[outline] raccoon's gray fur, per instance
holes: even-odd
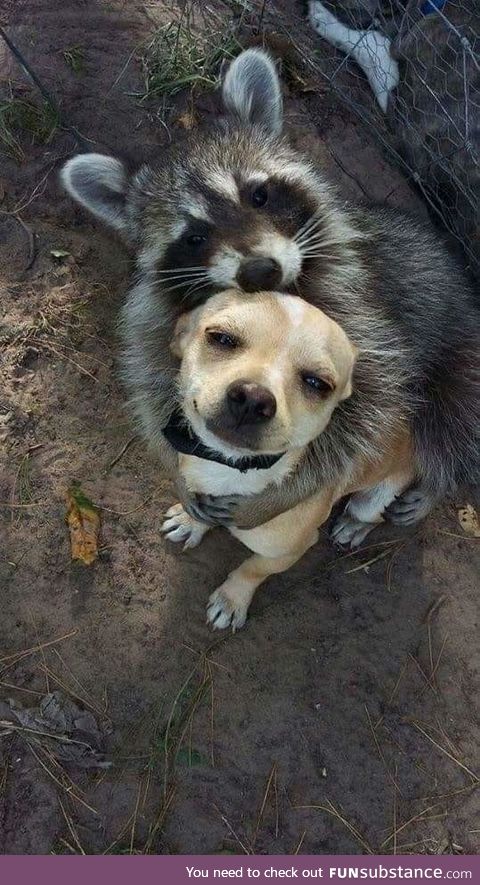
[[[247,50],[230,66],[222,90],[227,114],[212,131],[190,133],[185,144],[168,148],[155,167],[145,166],[128,181],[121,161],[98,155],[83,155],[68,162],[62,174],[66,187],[78,201],[126,235],[137,248],[136,275],[122,314],[123,374],[136,417],[146,438],[157,443],[164,458],[168,447],[161,431],[175,404],[175,364],[168,347],[177,315],[217,290],[233,285],[249,289],[283,289],[302,295],[340,323],[360,350],[354,377],[354,395],[338,407],[327,430],[313,444],[303,465],[278,489],[271,489],[235,512],[237,525],[255,525],[292,506],[319,486],[347,473],[359,453],[373,459],[386,450],[399,422],[410,422],[414,435],[421,515],[436,500],[477,471],[480,418],[480,319],[469,282],[436,233],[428,226],[397,212],[376,208],[343,206],[311,162],[292,149],[281,135],[281,91],[271,59],[258,50]],[[400,522],[410,511],[410,501],[399,501],[396,517]]]

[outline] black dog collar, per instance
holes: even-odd
[[[176,451],[203,459],[216,462],[244,472],[253,469],[267,469],[273,466],[284,454],[249,456],[242,457],[235,460],[227,458],[219,452],[205,446],[182,415],[180,411],[176,410],[172,414],[167,424],[163,429],[164,436]]]

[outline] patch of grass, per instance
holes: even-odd
[[[18,163],[22,162],[25,158],[25,154],[19,141],[12,129],[10,120],[11,116],[11,102],[5,101],[0,104],[0,143],[1,149],[4,154]]]
[[[201,753],[192,746],[192,732],[193,722],[197,708],[202,702],[211,686],[212,678],[206,663],[199,674],[197,667],[193,669],[179,691],[173,702],[167,721],[162,729],[158,718],[156,723],[151,748],[151,753],[148,768],[151,776],[163,769],[164,797],[168,795],[171,778],[177,766],[185,765],[191,767],[208,763]]]
[[[50,142],[58,126],[58,117],[57,113],[48,102],[35,103],[29,98],[12,97],[0,102],[0,144],[5,154],[19,163],[25,159],[25,154],[19,136],[29,136],[32,143],[45,145]]]
[[[172,699],[162,701],[149,707],[142,718],[128,729],[121,744],[111,756],[112,769],[101,774],[97,786],[105,779],[109,783],[122,783],[126,772],[138,769],[139,777],[132,807],[114,839],[104,850],[102,854],[150,854],[158,848],[165,822],[176,796],[176,783],[179,770],[190,769],[201,765],[214,767],[214,668],[227,669],[210,657],[224,642],[226,637],[222,636],[201,652],[185,646],[196,658],[194,665]],[[204,735],[204,716],[210,718],[210,751],[196,749],[194,744],[195,720],[203,706],[202,726],[197,723],[197,729]]]
[[[190,18],[186,16],[180,20],[172,21],[157,31],[154,37],[145,49],[142,59],[145,83],[142,99],[161,96],[172,96],[184,88],[200,86],[206,89],[211,89],[217,85],[221,63],[225,59],[231,59],[238,55],[242,47],[236,35],[238,28],[226,23],[210,24],[203,29],[194,29]]]
[[[177,766],[185,765],[189,767],[208,764],[208,760],[192,747],[192,735],[194,718],[197,710],[210,691],[213,699],[213,679],[210,660],[207,652],[201,655],[175,697],[165,727],[159,730],[160,718],[157,718],[143,801],[145,803],[150,781],[157,771],[159,775],[163,766],[163,799],[155,819],[151,822],[142,853],[150,854],[162,829],[167,814],[175,795],[175,773]]]
[[[62,53],[63,58],[67,66],[76,74],[81,74],[85,69],[85,50],[80,46],[76,45],[66,49]]]

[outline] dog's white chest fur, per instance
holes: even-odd
[[[260,492],[272,483],[279,484],[297,463],[299,455],[295,452],[288,452],[271,467],[267,469],[253,469],[243,472],[229,466],[190,455],[179,455],[179,468],[190,491],[217,496],[231,494],[251,495]]]

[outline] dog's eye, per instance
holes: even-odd
[[[320,377],[310,373],[302,373],[302,379],[305,385],[313,391],[323,397],[325,397],[333,391],[333,385],[328,381]]]
[[[225,332],[213,330],[207,330],[206,336],[209,343],[215,346],[227,349],[234,349],[238,346],[238,342],[236,338],[230,334]]]
[[[267,204],[268,198],[268,191],[266,185],[260,185],[254,189],[251,195],[251,201],[253,206],[257,208],[261,208]]]
[[[195,234],[187,237],[186,240],[188,246],[193,247],[198,247],[203,244],[207,241],[207,235]]]

